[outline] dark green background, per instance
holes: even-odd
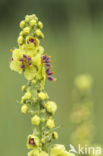
[[[16,103],[16,99],[19,100],[22,94],[20,89],[22,84],[26,83],[25,82],[23,77],[16,73],[11,72],[9,68],[9,59],[10,55],[9,50],[10,48],[17,47],[16,41],[18,36],[19,31],[19,22],[23,19],[26,14],[30,14],[35,13],[44,24],[44,28],[45,40],[41,44],[45,47],[45,52],[52,56],[55,74],[57,78],[57,82],[55,83],[47,82],[47,90],[52,100],[56,101],[58,105],[58,111],[56,115],[56,119],[57,125],[61,125],[59,130],[60,136],[58,142],[66,145],[67,149],[69,148],[70,128],[69,120],[69,116],[71,112],[72,104],[72,91],[74,78],[79,74],[84,73],[88,73],[92,76],[94,80],[93,89],[94,111],[94,122],[96,126],[97,130],[96,135],[94,139],[94,143],[99,143],[103,144],[103,125],[102,121],[103,117],[103,1],[101,0],[15,0],[0,0],[0,156],[23,156],[27,153],[25,144],[27,135],[32,132],[31,127],[30,118],[27,116],[23,116],[20,112],[20,105]]]

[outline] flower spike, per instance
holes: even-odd
[[[51,69],[52,68],[51,63],[51,56],[48,56],[48,54],[42,54],[44,53],[44,49],[43,48],[40,44],[40,39],[44,38],[44,35],[41,30],[43,27],[43,25],[41,21],[39,21],[35,14],[32,15],[26,15],[24,20],[21,21],[20,24],[21,31],[17,40],[18,44],[18,48],[14,49],[15,50],[10,50],[12,53],[12,57],[10,62],[10,66],[11,70],[19,73],[20,74],[24,73],[23,74],[27,81],[27,84],[22,86],[22,90],[24,94],[21,98],[20,104],[22,104],[21,108],[21,112],[24,114],[29,113],[31,116],[31,123],[33,126],[33,130],[31,134],[27,136],[27,148],[31,150],[28,154],[28,156],[59,156],[57,155],[64,156],[71,156],[70,152],[66,152],[65,147],[62,145],[53,145],[51,148],[51,143],[53,139],[58,139],[58,134],[55,130],[55,126],[54,115],[57,109],[57,107],[56,103],[50,100],[48,95],[44,87],[45,87],[45,83],[47,79],[51,81],[56,81],[56,79],[52,77],[54,73]]]

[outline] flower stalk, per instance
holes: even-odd
[[[51,61],[51,57],[44,53],[44,48],[41,46],[40,41],[44,36],[43,31],[42,33],[43,23],[39,21],[36,15],[27,15],[24,20],[21,21],[20,24],[21,31],[17,40],[18,44],[18,48],[17,48],[10,50],[12,52],[12,56],[10,60],[10,66],[11,70],[19,73],[20,74],[24,74],[25,79],[27,80],[27,84],[22,86],[22,90],[24,94],[22,97],[20,102],[21,106],[21,112],[24,114],[29,113],[31,116],[31,123],[33,126],[33,133],[29,134],[27,138],[27,148],[30,149],[28,156],[71,156],[71,153],[70,153],[66,151],[64,146],[62,145],[54,145],[51,147],[52,140],[58,139],[58,134],[55,130],[55,124],[54,117],[55,113],[57,110],[57,106],[55,102],[51,100],[47,93],[45,89],[45,84],[46,80],[52,81],[56,81],[56,80],[53,76],[54,72],[50,69],[52,68]]]

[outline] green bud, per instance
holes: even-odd
[[[21,89],[23,92],[26,91],[26,85],[23,85]]]
[[[26,114],[28,110],[28,107],[25,103],[21,108],[21,112],[24,114]]]
[[[43,24],[40,20],[38,23],[38,26],[41,30],[43,28]]]
[[[25,18],[25,22],[29,22],[30,20],[30,16],[26,15]]]
[[[37,25],[36,24],[36,19],[35,21],[34,19],[30,21],[30,25],[33,26]]]
[[[30,30],[30,27],[25,27],[23,30],[23,34],[25,35],[29,34]]]
[[[24,35],[22,30],[19,35],[22,36]]]
[[[33,116],[31,120],[33,125],[39,125],[40,123],[40,117],[36,115],[34,117]]]
[[[43,92],[40,92],[38,95],[38,97],[42,100],[44,100],[48,99],[48,94]]]
[[[20,24],[20,28],[24,28],[25,24],[25,21],[21,21]]]
[[[56,103],[52,101],[48,101],[45,105],[46,110],[53,115],[54,115],[57,109],[57,107]]]
[[[55,127],[55,124],[53,119],[48,119],[46,125],[49,129],[51,129]]]
[[[36,35],[41,38],[44,38],[44,34],[42,33],[40,29],[37,29],[35,32]]]
[[[23,36],[19,36],[17,41],[19,45],[20,44],[21,45],[22,44],[24,39],[23,40]]]
[[[27,91],[24,96],[26,100],[29,100],[32,96],[31,92],[29,91]]]
[[[58,133],[57,132],[53,132],[52,135],[53,139],[58,139]]]

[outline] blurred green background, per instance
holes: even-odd
[[[94,111],[94,122],[96,126],[97,130],[96,137],[95,135],[94,143],[98,143],[103,144],[103,122],[102,124],[103,116],[103,50],[103,1],[101,0],[36,0],[0,0],[0,156],[13,156],[26,155],[26,138],[28,134],[32,132],[31,129],[30,118],[27,116],[23,116],[20,112],[20,105],[16,103],[16,99],[19,100],[21,96],[21,85],[25,83],[24,78],[16,73],[11,72],[9,68],[9,57],[12,55],[9,53],[9,49],[17,46],[16,40],[18,36],[19,31],[19,22],[23,19],[26,14],[31,14],[35,13],[44,24],[44,28],[45,40],[41,44],[45,47],[45,52],[52,56],[55,74],[57,78],[57,82],[53,83],[47,82],[47,90],[52,99],[58,104],[58,111],[56,115],[56,119],[57,125],[61,125],[59,130],[60,136],[58,142],[66,145],[67,149],[69,148],[70,138],[70,133],[69,114],[71,113],[72,103],[72,91],[74,78],[78,75],[82,73],[89,73],[93,77],[94,81],[93,91]]]

